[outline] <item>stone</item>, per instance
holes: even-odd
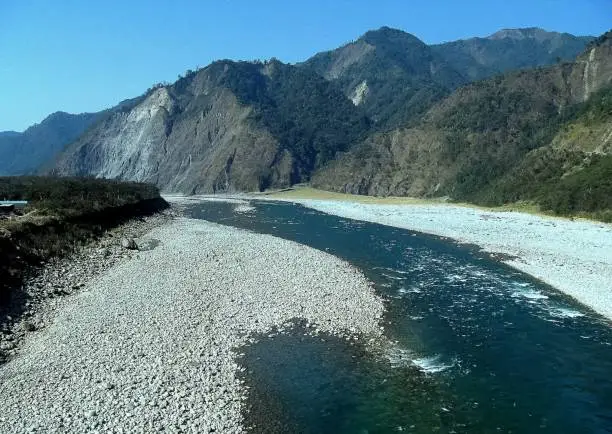
[[[124,249],[133,250],[137,250],[138,246],[133,238],[122,238],[121,241],[121,245]]]
[[[0,350],[7,351],[9,351],[15,348],[15,344],[12,342],[8,341],[4,341],[0,343]]]
[[[152,250],[157,247],[160,243],[160,241],[156,239],[152,238],[148,239],[145,239],[138,241],[137,246],[138,246],[138,250],[143,251],[148,251]]]
[[[34,331],[36,330],[36,326],[34,323],[27,321],[26,320],[23,324],[23,329],[26,331],[30,331],[28,332]]]

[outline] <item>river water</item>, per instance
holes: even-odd
[[[494,260],[474,248],[458,245],[442,238],[396,228],[332,216],[289,203],[253,201],[254,212],[236,213],[234,204],[213,201],[189,206],[186,215],[292,240],[333,254],[357,266],[375,285],[377,292],[386,299],[385,334],[399,345],[386,362],[372,359],[360,345],[331,337],[306,336],[300,330],[262,339],[246,349],[241,362],[248,370],[247,384],[250,388],[249,411],[245,417],[257,432],[345,433],[424,432],[459,433],[612,433],[612,330],[610,322],[547,285]]]

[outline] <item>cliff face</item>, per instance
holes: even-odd
[[[55,163],[53,173],[64,175],[94,176],[152,182],[166,191],[192,193],[260,190],[269,187],[281,187],[308,180],[313,170],[335,157],[337,151],[346,149],[351,142],[363,136],[368,126],[367,118],[336,88],[314,73],[275,61],[259,63],[220,61],[189,75],[170,86],[156,88],[143,97],[112,110],[109,115],[65,150]]]
[[[182,191],[187,193],[259,189],[259,177],[264,168],[284,170],[273,164],[279,145],[267,132],[256,127],[248,119],[251,109],[238,103],[236,97],[228,90],[219,88],[197,89],[199,83],[192,83],[188,89],[198,92],[197,97],[181,106],[180,98],[174,97],[167,88],[156,89],[140,103],[127,112],[120,111],[113,114],[82,137],[65,152],[57,162],[56,173],[153,182],[168,191]],[[287,174],[279,174],[279,182],[283,177]]]
[[[609,32],[597,41],[598,42],[591,45],[577,60],[574,66],[572,78],[574,81],[575,98],[586,101],[590,95],[602,88],[610,84],[612,73],[612,33]]]

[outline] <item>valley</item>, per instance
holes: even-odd
[[[527,202],[560,215],[582,215],[606,221],[610,219],[610,88],[612,81],[612,51],[609,33],[598,38],[578,37],[535,29],[503,30],[491,36],[428,46],[413,35],[383,26],[336,50],[320,53],[302,63],[288,64],[275,60],[250,62],[222,60],[187,73],[174,83],[154,85],[147,92],[96,115],[85,132],[64,138],[63,146],[55,145],[46,161],[39,163],[38,172],[58,175],[102,177],[153,183],[165,192],[191,194],[260,191],[307,182],[320,189],[377,196],[442,197],[484,205]],[[3,140],[13,140],[9,133]]]
[[[163,8],[132,2],[111,7],[56,4],[35,22],[38,8],[26,9],[8,32],[19,36],[3,49],[9,61],[0,69],[12,107],[4,111],[8,130],[0,134],[0,433],[330,433],[603,433],[612,430],[612,33],[588,21],[584,35],[543,30],[526,19],[499,18],[502,3],[484,8],[449,2],[428,21],[413,11],[426,6],[395,2],[394,8],[343,8],[300,4],[237,6],[236,2]],[[19,133],[11,122],[32,116],[34,99],[42,109],[89,106],[80,115],[57,111]],[[382,25],[375,9],[393,12],[382,23],[413,22],[415,34]],[[469,9],[470,32],[454,28]],[[547,9],[535,22],[549,23],[556,15]],[[538,7],[529,3],[520,16],[537,16]],[[524,27],[490,28],[500,22],[518,23]],[[46,85],[62,82],[63,95]],[[580,20],[578,9],[569,16],[571,24]],[[23,69],[16,78],[11,62]],[[37,59],[26,70],[23,59]]]

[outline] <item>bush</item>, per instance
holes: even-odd
[[[63,216],[73,216],[97,211],[107,208],[121,206],[147,199],[160,197],[158,187],[149,184],[90,178],[79,178],[43,177],[29,176],[27,177],[0,177],[0,200],[29,200],[28,209],[37,209],[39,213]]]
[[[152,214],[169,206],[160,196],[157,188],[147,184],[87,178],[23,177],[1,177],[0,182],[0,199],[30,201],[26,211],[37,210],[35,216],[25,216],[15,219],[0,222],[3,227],[0,233],[0,314],[5,306],[13,305],[21,298],[17,297],[24,271],[28,266],[71,251],[77,246],[102,234],[105,230],[118,225],[132,218]],[[39,218],[41,214],[48,217]]]

